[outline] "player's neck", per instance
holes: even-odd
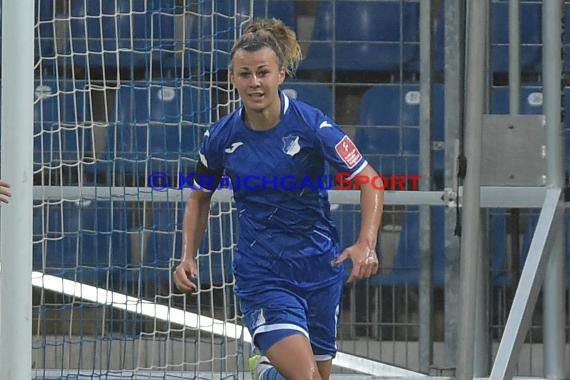
[[[271,129],[275,127],[279,122],[281,118],[281,106],[279,100],[268,107],[262,110],[257,111],[247,110],[246,108],[245,118],[245,122],[247,126],[253,130],[258,131],[262,131]]]

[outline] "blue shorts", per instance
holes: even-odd
[[[255,345],[263,354],[272,345],[287,336],[297,333],[303,334],[309,339],[315,356],[315,360],[320,361],[330,360],[336,356],[336,338],[343,284],[342,279],[328,287],[311,291],[292,291],[288,289],[267,289],[263,292],[255,295],[240,298],[240,307],[243,314],[243,320],[251,335]]]

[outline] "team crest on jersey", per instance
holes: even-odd
[[[300,152],[299,136],[298,136],[288,135],[290,136],[283,137],[283,152],[288,155],[293,156]]]

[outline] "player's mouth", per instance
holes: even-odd
[[[260,100],[264,97],[264,93],[251,93],[247,96],[253,100]]]

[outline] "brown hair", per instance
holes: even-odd
[[[296,70],[302,58],[302,53],[294,31],[287,26],[280,20],[272,18],[270,19],[260,19],[256,20],[247,26],[241,37],[234,43],[230,55],[230,63],[233,58],[236,51],[240,49],[252,52],[265,47],[271,48],[277,56],[280,67],[284,67],[287,75],[294,76]],[[230,70],[232,69],[231,62],[230,64]]]

